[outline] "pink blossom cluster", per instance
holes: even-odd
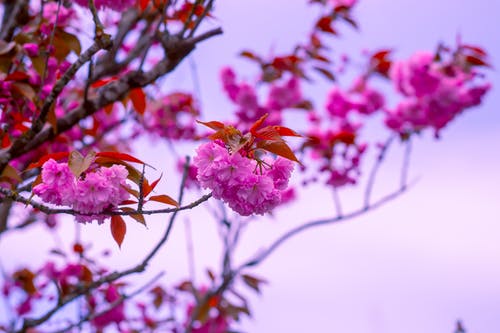
[[[97,9],[109,8],[115,11],[124,11],[135,4],[136,0],[94,0],[94,3]],[[88,6],[88,0],[74,0],[75,2],[81,6],[86,7]]]
[[[125,311],[125,304],[122,302],[114,306],[113,306],[111,310],[102,313],[94,317],[91,322],[97,330],[101,330],[113,323],[117,325],[126,320]],[[101,299],[96,298],[96,293],[87,298],[89,307],[92,313],[99,313],[98,305],[106,305],[105,308],[109,308],[111,304],[113,304],[120,300],[121,296],[116,285],[110,284],[105,289],[101,290],[102,295]]]
[[[148,105],[148,111],[144,114],[143,126],[149,133],[157,135],[164,138],[173,139],[193,139],[195,136],[195,120],[199,113],[192,96],[186,93],[177,92],[168,95],[158,101],[154,101]]]
[[[385,122],[388,127],[402,134],[421,130],[428,127],[433,128],[436,134],[452,120],[466,109],[480,104],[482,98],[490,88],[490,84],[477,84],[473,81],[477,76],[474,72],[453,63],[445,66],[434,60],[435,56],[429,52],[420,52],[415,54],[407,60],[394,63],[390,71],[390,76],[399,92],[406,97],[395,108],[386,110],[386,117]]]
[[[319,161],[320,165],[318,170],[320,174],[326,174],[327,176],[325,183],[334,187],[339,187],[356,184],[360,174],[360,164],[361,158],[367,148],[366,144],[358,144],[355,142],[356,132],[359,126],[351,124],[347,122],[344,122],[339,125],[325,130],[318,128],[314,128],[310,130],[308,135],[310,139],[303,147],[311,150],[311,157]],[[316,178],[311,181],[318,181]]]
[[[369,115],[381,109],[385,105],[385,101],[383,95],[369,86],[364,78],[357,78],[351,88],[346,92],[337,87],[333,87],[327,95],[326,109],[329,115],[333,118],[345,119],[350,113],[355,112],[365,115]]]
[[[296,77],[292,77],[281,84],[273,83],[269,90],[266,102],[262,104],[259,103],[257,91],[253,86],[245,82],[241,83],[237,82],[235,73],[230,67],[226,67],[221,70],[221,78],[225,92],[232,102],[236,104],[238,108],[235,113],[238,119],[238,124],[243,126],[252,124],[266,114],[270,114],[266,120],[267,123],[277,125],[282,123],[282,110],[293,107],[302,101],[302,96],[300,88],[300,80]]]
[[[44,3],[43,10],[43,15],[44,21],[40,27],[40,30],[47,36],[49,36],[55,25],[60,28],[65,28],[69,26],[77,17],[75,10],[70,7],[67,7],[63,5],[59,5],[57,1]]]
[[[107,216],[99,214],[106,210],[112,210],[129,197],[127,189],[126,179],[129,173],[123,165],[114,165],[110,167],[98,167],[91,172],[85,172],[84,175],[77,179],[71,171],[67,163],[58,163],[51,158],[43,164],[41,174],[42,182],[33,188],[33,193],[39,196],[44,202],[71,207],[80,214],[76,215],[77,222],[90,222],[95,219],[101,224]]]
[[[214,141],[199,146],[193,161],[198,170],[197,178],[200,183],[201,187],[211,189],[214,198],[223,200],[235,211],[244,216],[255,214],[263,215],[276,207],[281,201],[283,192],[286,188],[293,169],[292,161],[279,157],[273,161],[269,159],[262,162],[258,166],[256,161],[243,156],[239,153],[230,154],[222,142]]]

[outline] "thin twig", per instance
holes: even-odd
[[[5,195],[7,197],[12,199],[17,202],[23,203],[36,209],[48,215],[62,214],[90,216],[91,214],[76,211],[72,209],[63,209],[51,208],[35,201],[28,199],[5,188],[0,187],[0,193]],[[151,210],[143,210],[139,212],[138,210],[124,211],[104,211],[100,213],[110,216],[114,215],[127,216],[138,214],[151,215],[173,213],[194,208],[212,197],[211,192],[186,205],[175,208],[171,208]]]
[[[400,185],[402,189],[406,186],[408,177],[409,168],[410,164],[410,160],[412,149],[411,139],[409,138],[408,138],[405,144],[405,149],[403,163],[401,173],[401,178]]]
[[[88,293],[106,283],[110,283],[126,276],[144,271],[151,260],[165,243],[166,242],[171,231],[176,217],[179,211],[175,211],[172,215],[166,230],[163,236],[151,251],[146,256],[143,261],[131,268],[118,272],[111,273],[77,290],[72,294],[60,300],[57,305],[43,315],[35,319],[25,318],[21,329],[16,333],[24,333],[28,328],[35,327],[49,320],[53,315],[59,311],[66,305],[70,303],[79,297]],[[187,159],[180,187],[178,202],[182,202],[185,188],[185,182],[188,174],[189,158]]]
[[[340,216],[312,221],[302,224],[288,231],[273,242],[265,251],[241,265],[237,272],[238,272],[244,268],[254,266],[260,263],[279,247],[283,243],[290,238],[306,230],[320,226],[332,224],[353,219],[369,211],[372,211],[382,206],[398,197],[408,189],[409,185],[401,188],[385,196],[371,204],[367,207],[363,205],[362,207],[344,215]]]
[[[86,316],[82,316],[79,321],[69,325],[63,329],[58,330],[51,333],[64,333],[68,332],[73,328],[78,327],[87,322],[91,321],[96,318],[110,312],[125,301],[125,300],[130,299],[141,293],[164,275],[164,272],[161,272],[155,276],[155,277],[139,288],[133,292],[127,295],[126,294],[122,295],[119,299],[113,302],[105,309],[97,313],[93,313],[89,312]]]
[[[372,192],[376,177],[378,171],[380,167],[384,160],[386,154],[391,144],[395,138],[392,134],[386,141],[381,148],[378,154],[375,162],[371,170],[369,178],[365,189],[364,202],[365,207],[368,207],[370,203],[371,197]]]

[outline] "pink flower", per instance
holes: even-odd
[[[435,62],[433,54],[426,52],[421,52],[414,55],[408,60],[395,63],[391,69],[390,75],[398,89],[406,98],[397,104],[395,108],[385,110],[386,116],[385,122],[388,127],[400,133],[408,133],[422,130],[428,127],[433,128],[437,137],[440,130],[466,109],[479,104],[483,97],[490,88],[489,84],[477,85],[474,81],[477,75],[468,68],[456,62],[448,63]]]
[[[57,205],[63,205],[72,207],[75,211],[81,213],[76,216],[77,222],[90,222],[95,219],[102,223],[106,216],[99,214],[106,210],[112,210],[129,197],[126,181],[128,172],[124,166],[120,165],[114,165],[110,167],[98,167],[94,172],[86,172],[82,178],[76,179],[69,168],[67,163],[58,163],[51,159],[43,164],[42,169],[42,183],[33,188],[33,193],[37,195],[45,202]]]
[[[349,112],[353,109],[353,105],[346,94],[339,89],[335,87],[329,91],[327,98],[326,108],[331,117],[345,118]]]
[[[101,329],[113,323],[118,324],[126,319],[125,314],[124,304],[123,302],[113,307],[111,310],[110,310],[100,315],[95,317],[92,321],[92,323],[96,328]],[[109,285],[105,292],[105,296],[104,297],[107,304],[112,304],[120,299],[120,295],[117,289],[114,285]]]
[[[73,197],[75,189],[75,178],[68,166],[67,163],[57,163],[54,159],[50,159],[43,164],[41,175],[42,183],[33,188],[33,193],[41,197],[46,202],[58,205],[68,205]]]
[[[135,4],[135,0],[94,0],[95,5],[97,9],[100,9],[109,8],[116,11],[124,11]],[[88,6],[88,0],[74,0],[75,2],[81,6],[86,7]]]
[[[300,102],[302,98],[300,87],[300,82],[298,78],[292,76],[285,84],[281,86],[277,85],[273,85],[270,90],[267,103],[267,107],[270,109],[280,111],[283,109],[292,107]]]
[[[289,179],[293,170],[293,163],[289,160],[278,156],[274,162],[271,167],[266,174],[272,178],[275,188],[280,190],[284,190],[287,188]]]
[[[33,57],[39,56],[38,55],[39,51],[39,47],[37,44],[33,43],[25,43],[23,46],[24,49],[28,55],[28,56]]]
[[[355,5],[357,1],[358,0],[330,0],[331,3],[336,7],[347,7],[349,8]]]
[[[193,160],[193,164],[198,170],[198,180],[201,186],[212,190],[214,198],[223,200],[235,211],[242,215],[247,216],[253,214],[264,214],[275,208],[281,201],[281,194],[286,188],[293,166],[291,162],[280,158],[274,160],[266,160],[264,165],[269,165],[269,170],[260,171],[256,161],[243,156],[238,153],[230,154],[227,149],[217,142],[208,142],[198,147],[196,155]]]

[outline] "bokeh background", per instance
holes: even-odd
[[[386,47],[394,49],[397,58],[406,58],[418,50],[434,50],[439,41],[454,45],[457,36],[468,43],[481,45],[489,52],[493,68],[487,73],[494,86],[480,107],[467,111],[443,131],[440,141],[427,133],[414,140],[410,178],[419,180],[409,191],[387,205],[358,219],[309,231],[289,241],[251,273],[268,280],[259,297],[239,286],[248,297],[254,318],[245,320],[240,327],[245,332],[443,333],[453,331],[456,320],[461,319],[468,333],[500,332],[500,100],[498,67],[500,63],[500,0],[459,1],[455,0],[361,0],[353,11],[361,30],[356,31],[346,26],[340,27],[341,37],[332,41],[332,53],[359,56],[362,51]],[[222,93],[218,73],[222,66],[231,65],[245,78],[252,80],[257,71],[249,62],[236,56],[243,49],[252,49],[262,54],[286,52],[298,41],[304,40],[317,14],[305,0],[217,1],[215,16],[209,26],[223,26],[224,35],[203,43],[174,75],[163,82],[170,89],[195,89],[201,101],[204,120],[228,119],[234,109]],[[207,210],[197,209],[191,213],[181,215],[169,242],[152,264],[150,273],[134,278],[138,283],[161,271],[166,271],[165,284],[173,284],[190,274],[200,284],[206,283],[205,266],[218,271],[220,264],[220,247],[216,225]],[[317,187],[301,193],[297,204],[280,209],[268,220],[256,220],[246,229],[234,261],[243,261],[294,225],[335,214],[331,194]],[[74,223],[68,218],[61,227],[61,237],[55,240],[41,228],[33,228],[28,235],[19,233],[0,242],[3,268],[9,270],[24,264],[40,263],[45,250],[58,246],[69,248],[75,233]],[[148,229],[128,222],[128,232],[121,251],[115,251],[109,261],[110,267],[129,267],[146,253],[160,236],[169,217],[159,216],[148,219]],[[165,144],[144,140],[136,143],[137,155],[165,171],[161,189],[175,196],[178,183],[177,176],[169,171],[176,158]],[[378,197],[395,189],[398,183],[403,149],[396,146],[390,153],[377,180],[374,196]],[[95,249],[114,247],[111,235],[100,226],[87,224],[79,229],[83,242],[94,242]],[[355,189],[339,191],[344,211],[360,206],[363,192]],[[330,84],[319,79],[316,85],[303,87],[321,107]],[[381,126],[368,127],[364,135],[386,139],[388,132]],[[302,124],[299,116],[289,118],[289,127]],[[191,146],[176,149],[179,155],[192,153]],[[190,256],[186,248],[190,238],[194,247]],[[339,84],[349,84],[348,78]],[[153,172],[151,178],[160,174]]]

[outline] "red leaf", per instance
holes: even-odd
[[[487,52],[483,49],[477,46],[465,44],[463,44],[459,47],[470,50],[478,54],[478,55],[485,56],[483,57],[487,56]]]
[[[144,217],[143,214],[137,213],[132,213],[135,212],[135,209],[128,207],[121,207],[120,209],[125,212],[129,212],[132,214],[128,215],[138,222],[146,226],[146,222]]]
[[[130,200],[125,200],[120,203],[122,205],[136,204],[137,202],[138,201]]]
[[[140,0],[139,2],[139,6],[142,11],[143,11],[147,8],[150,1],[151,0]]]
[[[126,233],[126,225],[123,219],[120,215],[113,215],[111,218],[111,222],[110,226],[112,235],[114,239],[120,248]]]
[[[263,122],[264,122],[268,115],[267,113],[266,113],[251,126],[250,131],[251,134],[257,137],[257,129],[262,126]]]
[[[345,145],[350,145],[355,143],[356,134],[352,132],[346,131],[340,131],[340,132],[336,134],[334,138],[333,137],[334,142],[341,142],[347,144]]]
[[[220,130],[225,128],[225,127],[224,123],[217,121],[202,122],[202,121],[197,120],[195,121],[210,128],[214,130]]]
[[[336,34],[336,32],[331,25],[333,20],[332,17],[328,16],[324,16],[319,19],[316,24],[316,27],[321,31],[332,34]]]
[[[1,142],[1,148],[6,148],[10,146],[11,145],[11,141],[9,137],[9,135],[5,134],[3,134]]]
[[[263,63],[262,59],[257,55],[250,51],[244,50],[246,51],[242,51],[239,55],[243,57],[247,58],[251,60],[253,60],[261,64]]]
[[[334,75],[330,70],[320,67],[314,66],[313,69],[317,71],[323,75],[324,76],[331,81],[335,81],[336,79]]]
[[[112,77],[103,79],[95,81],[95,82],[91,84],[91,87],[96,88],[103,86],[109,83],[118,79],[119,78],[114,76]]]
[[[129,96],[136,111],[138,114],[143,115],[145,111],[146,105],[146,96],[144,92],[141,88],[135,88],[130,91]]]
[[[149,198],[148,201],[154,201],[163,203],[177,207],[179,207],[179,205],[176,200],[167,195],[157,195]]]
[[[275,154],[296,162],[300,163],[291,149],[286,143],[285,141],[281,140],[279,141],[264,141],[257,143],[257,147]]]
[[[35,163],[31,163],[26,170],[30,170],[31,169],[40,167],[47,161],[52,158],[53,159],[57,161],[68,157],[69,153],[67,152],[58,152],[56,153],[48,154],[42,157],[39,161]]]
[[[485,61],[478,57],[470,55],[467,55],[465,58],[466,62],[470,65],[479,66],[484,66],[489,67],[490,65]]]
[[[122,161],[126,161],[131,162],[147,165],[146,163],[130,155],[125,153],[113,152],[100,152],[96,154],[96,157],[105,157]]]
[[[4,178],[5,177],[14,180],[18,182],[22,182],[23,181],[21,177],[19,175],[16,169],[9,164],[7,164],[2,172],[1,171],[0,178]]]
[[[162,177],[162,175],[160,175],[160,177],[154,181],[151,185],[147,184],[149,185],[145,188],[143,188],[143,194],[145,197],[149,195],[154,189],[157,185],[161,179]]]
[[[274,129],[278,132],[280,136],[290,136],[301,137],[301,135],[289,128],[282,126],[273,126]]]
[[[259,278],[246,274],[242,274],[243,282],[244,280],[245,284],[254,290],[258,293],[260,293],[260,285],[263,284],[267,283],[267,281],[263,279]]]
[[[10,74],[5,77],[4,81],[24,81],[29,79],[30,77],[27,73],[18,71],[16,71]]]

